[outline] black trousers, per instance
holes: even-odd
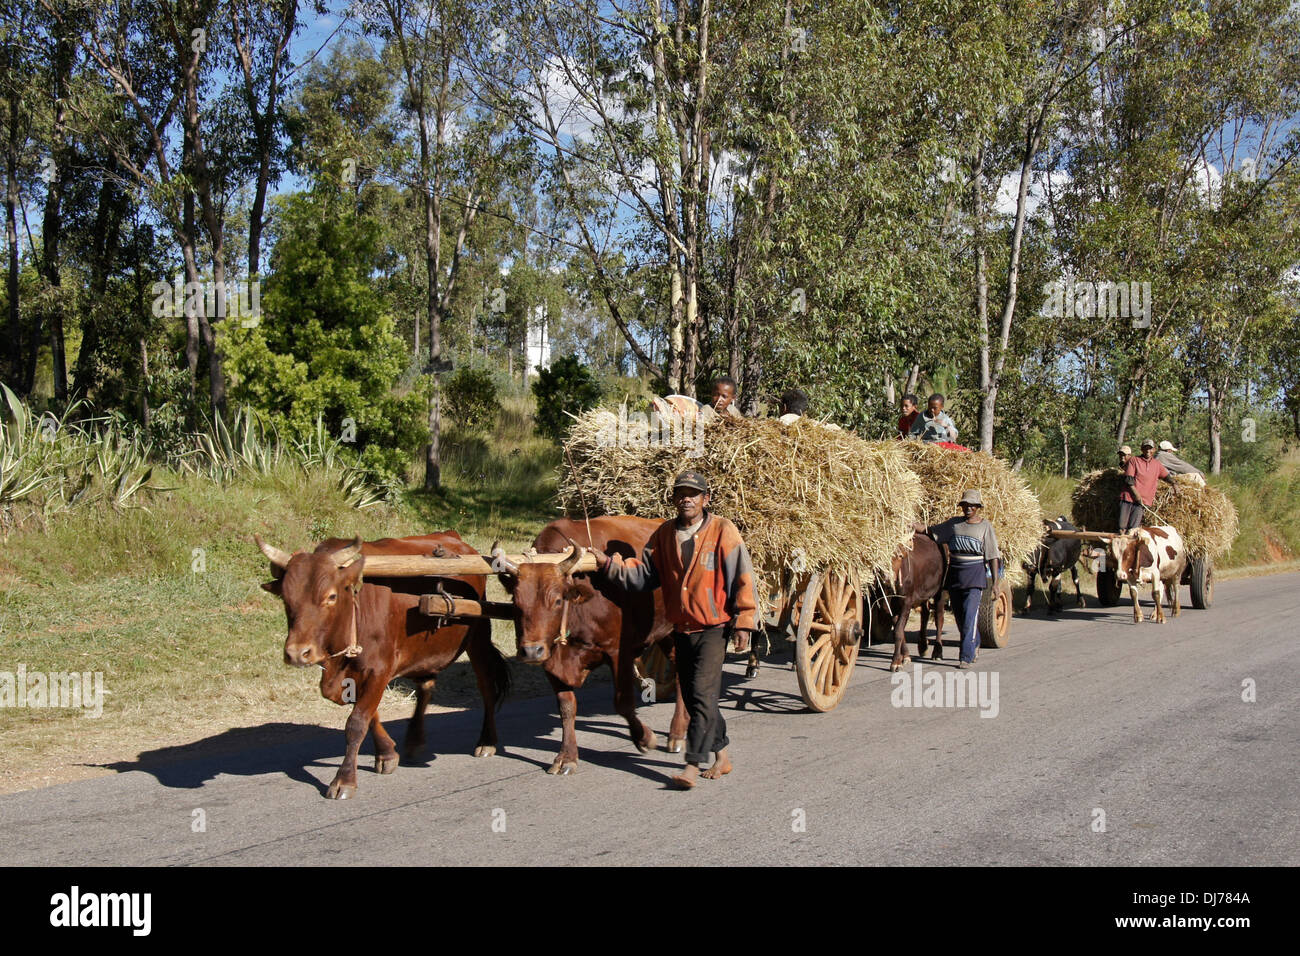
[[[710,763],[709,755],[726,747],[729,743],[725,722],[719,706],[722,672],[727,642],[723,625],[694,633],[673,632],[677,676],[690,721],[686,743],[685,761],[698,765]]]

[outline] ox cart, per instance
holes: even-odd
[[[866,599],[869,590],[855,577],[836,570],[800,570],[796,560],[794,570],[786,569],[776,594],[758,597],[762,627],[768,640],[793,642],[793,662],[802,698],[811,710],[824,713],[835,708],[844,697],[864,634],[869,634],[873,600]],[[530,553],[493,557],[476,555],[377,555],[366,558],[366,575],[376,577],[427,577],[498,574],[502,569],[499,560],[515,564],[530,562],[560,563],[568,557],[563,553]],[[421,613],[446,620],[475,617],[512,620],[518,615],[513,603],[475,600],[449,594],[440,586],[420,598]],[[1003,574],[996,588],[987,588],[978,624],[983,647],[1005,647],[1011,616],[1011,589]],[[649,647],[637,663],[638,674],[653,681],[657,698],[664,699],[675,694],[675,674],[672,659],[658,643]],[[596,571],[594,556],[584,553],[573,568],[576,573]]]
[[[1213,601],[1213,561],[1211,556],[1206,554],[1187,561],[1179,584],[1189,586],[1192,607],[1199,610],[1211,608]],[[1118,580],[1114,569],[1103,565],[1096,573],[1098,600],[1103,607],[1115,607],[1122,597],[1123,584]],[[1120,532],[1104,532],[1081,530],[1054,530],[1047,532],[1051,537],[1075,539],[1096,544],[1108,545],[1114,539],[1122,536]]]

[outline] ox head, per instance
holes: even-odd
[[[517,659],[533,663],[543,663],[551,656],[557,643],[567,643],[567,629],[573,626],[571,606],[585,603],[595,596],[595,589],[585,573],[575,576],[572,571],[583,553],[583,548],[570,539],[571,551],[561,562],[526,562],[515,564],[506,558],[498,544],[494,543],[491,553],[500,581],[511,596],[519,612],[516,622]]]
[[[351,545],[334,551],[296,552],[291,555],[268,544],[255,534],[255,541],[271,563],[274,579],[263,584],[263,589],[281,598],[285,607],[288,629],[284,650],[284,663],[295,666],[322,664],[332,655],[344,649],[349,643],[351,619],[354,612],[355,590],[360,582],[364,560],[360,535]]]
[[[1153,564],[1153,557],[1146,541],[1138,533],[1129,533],[1112,538],[1109,543],[1110,556],[1113,562],[1117,580],[1124,583],[1137,584],[1143,569]]]

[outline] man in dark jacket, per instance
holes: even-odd
[[[729,633],[735,632],[737,652],[747,650],[749,633],[756,628],[756,607],[751,560],[740,534],[731,521],[708,512],[710,497],[707,480],[696,471],[686,471],[676,477],[672,496],[678,517],[664,522],[647,543],[639,560],[594,552],[599,570],[628,591],[648,591],[661,586],[666,616],[672,624],[678,680],[689,716],[685,772],[671,778],[677,788],[693,789],[701,765],[712,751],[716,759],[701,776],[715,780],[731,771],[726,724],[719,707],[722,670]]]

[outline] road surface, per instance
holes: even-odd
[[[725,707],[737,770],[685,794],[664,787],[680,756],[636,753],[613,709],[607,682],[579,694],[580,772],[565,778],[544,774],[559,744],[553,699],[508,701],[500,719],[504,753],[480,760],[468,756],[481,719],[475,711],[429,716],[430,759],[381,778],[364,755],[356,799],[335,803],[322,797],[342,755],[344,710],[335,729],[287,724],[233,731],[205,743],[208,755],[174,762],[162,751],[121,767],[114,775],[0,797],[0,863],[89,865],[478,864],[1027,864],[1232,865],[1300,863],[1297,715],[1300,711],[1300,573],[1218,582],[1212,610],[1189,609],[1166,625],[1132,624],[1131,607],[1071,609],[1051,621],[1042,612],[1014,621],[1007,649],[982,651],[975,671],[997,676],[997,709],[894,706],[903,689],[892,687],[885,644],[860,659],[845,701],[829,715],[804,712],[787,653],[775,655],[756,680],[745,682],[739,657],[727,663]],[[660,704],[642,709],[663,738],[672,708]],[[947,662],[923,670],[954,673],[951,622]]]

